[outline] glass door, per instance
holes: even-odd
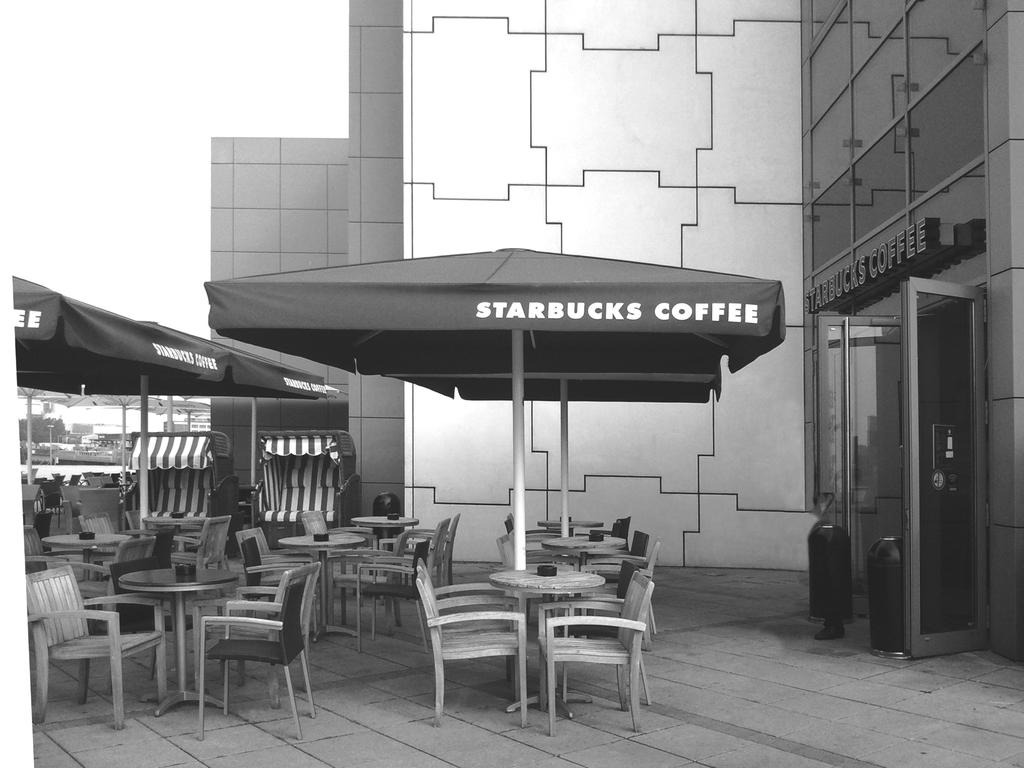
[[[983,648],[987,643],[984,465],[983,292],[974,287],[910,277],[903,287],[905,365],[904,374],[908,392],[904,440],[906,445],[904,552],[906,609],[906,646],[911,656],[918,657]]]
[[[902,464],[901,329],[898,318],[891,316],[821,316],[819,320],[817,489],[833,499],[832,520],[844,526],[851,538],[851,570],[855,614],[867,614],[866,552],[872,543],[882,536],[899,536],[902,530],[903,492]]]

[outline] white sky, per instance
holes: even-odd
[[[174,3],[139,0],[16,0],[0,10],[0,99],[4,162],[0,189],[2,277],[10,292],[12,274],[135,319],[150,320],[206,337],[208,306],[202,284],[210,275],[210,149],[212,136],[346,137],[348,133],[348,0],[180,0]],[[17,411],[12,353],[2,371],[6,398],[2,463],[4,499],[17,495]],[[31,732],[27,700],[9,714],[9,752],[31,754]],[[16,566],[22,554],[12,524],[0,539],[0,560]],[[27,653],[24,632],[6,632],[3,647],[17,660]],[[28,689],[28,655],[9,672],[8,688]],[[20,567],[7,574],[17,584]]]

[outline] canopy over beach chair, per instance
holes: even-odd
[[[238,509],[238,479],[234,472],[230,439],[222,432],[164,432],[150,433],[148,442],[149,504],[150,515],[165,516],[181,512],[190,517],[220,516],[235,514]],[[141,469],[141,447],[138,433],[132,433],[133,447],[130,464],[132,470]]]
[[[302,511],[321,510],[329,526],[348,525],[353,516],[359,516],[360,498],[360,478],[356,471],[356,454],[354,441],[349,433],[338,430],[265,431],[258,433],[262,478],[253,494],[256,521],[267,526],[278,523],[295,524],[300,523]]]

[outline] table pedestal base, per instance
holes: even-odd
[[[159,717],[177,705],[188,702],[198,702],[200,697],[197,692],[188,690],[184,691],[174,691],[170,693],[161,701],[160,701],[154,714]],[[209,694],[205,694],[205,700],[206,704],[215,706],[219,708],[223,708],[223,701]],[[150,695],[142,698],[141,701],[151,702],[156,700],[156,696]]]
[[[592,697],[586,694],[578,693],[571,693],[560,697],[556,697],[556,704],[568,719],[574,719],[574,713],[568,705],[570,703],[588,703],[592,702]],[[528,707],[533,706],[544,711],[544,708],[540,706],[539,695],[534,694],[526,697],[525,701]],[[520,706],[519,702],[515,701],[504,710],[509,713],[514,712],[519,710]]]

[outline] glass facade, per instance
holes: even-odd
[[[916,0],[905,5],[887,0],[808,0],[803,4],[804,142],[805,213],[811,274],[825,269],[898,220],[908,227],[916,202],[940,193],[966,175],[977,176],[984,160],[984,9],[958,0]]]

